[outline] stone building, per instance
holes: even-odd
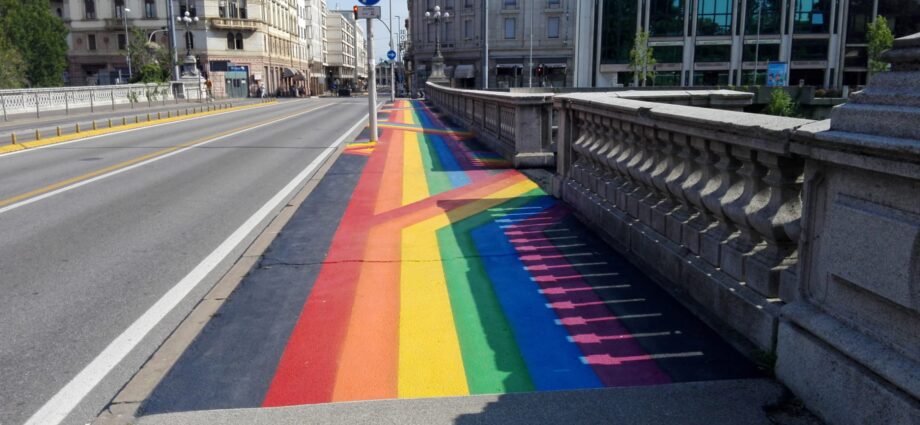
[[[339,87],[345,86],[361,88],[366,81],[367,75],[366,63],[367,59],[366,40],[363,28],[357,23],[351,10],[345,11],[332,11],[327,15],[328,53],[328,65],[326,69],[327,82],[330,87],[334,86]]]
[[[878,15],[886,16],[897,38],[920,31],[920,0],[589,0],[579,3],[585,6],[579,16],[579,34],[586,43],[579,44],[577,62],[594,63],[594,73],[586,71],[579,74],[579,85],[604,87],[632,82],[628,69],[629,55],[636,31],[641,29],[650,32],[650,42],[657,60],[655,85],[695,86],[751,84],[755,83],[764,84],[768,62],[788,63],[788,81],[790,85],[800,84],[830,87],[865,85],[867,73],[867,25]]]
[[[322,76],[322,29],[326,3],[321,0],[173,0],[173,17],[167,15],[166,0],[66,0],[51,3],[51,7],[62,17],[69,28],[68,42],[70,47],[68,81],[70,85],[106,84],[127,81],[128,73],[125,46],[125,28],[142,28],[150,40],[168,46],[167,22],[188,12],[190,17],[199,19],[187,25],[176,22],[176,44],[179,62],[189,53],[196,58],[198,70],[213,81],[215,95],[240,97],[255,94],[261,85],[271,94],[289,91],[291,86],[306,87],[311,80],[314,91],[321,89],[321,79],[310,79],[311,70]]]
[[[584,2],[572,0],[409,0],[409,49],[406,60],[413,63],[415,87],[421,87],[431,72],[431,60],[434,55],[438,26],[424,17],[426,12],[440,6],[442,12],[450,13],[450,17],[441,21],[441,50],[445,61],[446,73],[456,87],[483,88],[484,51],[486,44],[486,28],[488,32],[489,57],[487,68],[490,88],[527,87],[571,87],[573,82],[576,10]],[[487,29],[483,16],[489,16]]]

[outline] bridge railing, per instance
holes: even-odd
[[[553,191],[569,203],[623,252],[630,253],[650,271],[681,286],[691,297],[765,350],[772,350],[782,294],[796,289],[795,273],[801,214],[803,159],[790,153],[793,130],[813,121],[655,103],[585,94],[559,95],[555,101],[560,121],[557,170]]]
[[[427,97],[454,120],[463,125],[475,133],[480,141],[507,159],[511,160],[517,168],[540,167],[552,166],[554,160],[555,142],[553,138],[553,95],[549,93],[505,93],[458,89],[429,83]]]
[[[55,111],[62,111],[69,114],[71,110],[88,108],[92,111],[106,107],[114,109],[116,105],[135,104],[149,105],[184,99],[190,101],[198,101],[207,100],[199,85],[175,82],[171,83],[130,84],[120,85],[0,90],[0,107],[5,121],[12,116],[27,114],[33,114],[39,117],[44,113]]]

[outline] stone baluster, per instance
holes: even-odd
[[[638,148],[635,141],[634,124],[626,121],[620,121],[622,135],[621,142],[623,146],[614,160],[615,167],[620,177],[620,184],[616,186],[615,190],[616,194],[616,207],[628,214],[628,194],[635,189],[629,169],[628,165],[638,153]]]
[[[652,228],[651,211],[662,199],[659,195],[654,182],[654,172],[656,168],[662,164],[663,155],[662,154],[663,147],[659,139],[656,134],[655,128],[643,126],[643,150],[645,153],[645,158],[639,165],[638,170],[645,195],[638,204],[638,217],[639,221]]]
[[[799,236],[802,200],[803,161],[797,158],[783,157],[771,153],[757,152],[757,162],[766,168],[766,174],[762,179],[764,185],[752,200],[748,221],[763,242],[763,247],[745,260],[744,268],[745,278],[749,285],[766,296],[775,297],[779,295],[779,273],[797,262],[795,252]]]
[[[625,165],[627,172],[630,177],[631,189],[626,194],[626,208],[628,214],[635,219],[639,219],[639,202],[647,195],[647,191],[642,184],[642,174],[640,170],[640,165],[645,161],[648,156],[648,144],[645,140],[645,135],[644,126],[635,123],[631,123],[630,128],[630,138],[633,149],[633,154]]]
[[[609,179],[609,171],[606,162],[606,156],[608,151],[613,147],[613,143],[609,138],[608,130],[610,127],[611,119],[607,117],[603,117],[599,115],[594,115],[595,129],[595,144],[592,149],[592,164],[594,167],[594,173],[595,179],[592,183],[591,189],[601,197],[605,198],[606,181]]]
[[[760,237],[751,226],[749,220],[749,211],[755,210],[759,205],[753,204],[755,198],[765,185],[762,178],[765,174],[765,169],[756,159],[758,152],[746,147],[734,146],[729,150],[731,154],[740,161],[741,165],[738,172],[742,178],[729,189],[722,201],[725,215],[739,231],[731,235],[721,251],[720,262],[720,267],[726,274],[739,281],[745,281],[744,265],[745,257],[749,256],[761,241]],[[764,203],[758,198],[759,203]]]
[[[572,171],[574,179],[581,184],[585,184],[585,177],[587,161],[585,151],[585,147],[592,135],[590,128],[591,124],[586,118],[586,113],[581,111],[575,112],[575,127],[577,130],[575,139],[571,146],[574,153],[572,163]]]
[[[605,135],[610,145],[603,159],[606,173],[605,186],[603,189],[605,199],[611,205],[617,208],[618,188],[625,183],[623,176],[617,166],[616,160],[626,147],[623,139],[627,136],[622,130],[622,121],[614,118],[609,121],[605,131]]]
[[[654,230],[662,235],[667,235],[666,217],[677,205],[668,189],[668,178],[675,168],[677,159],[676,152],[676,147],[671,138],[672,134],[669,130],[656,130],[656,137],[659,147],[659,154],[656,166],[651,172],[652,182],[660,202],[652,208],[650,212],[651,225]]]
[[[678,204],[667,217],[666,224],[667,230],[666,234],[669,240],[683,246],[683,228],[694,213],[685,194],[684,188],[694,172],[695,157],[700,153],[692,148],[689,137],[684,134],[676,133],[672,135],[675,164],[666,179],[666,184],[669,192]]]
[[[741,164],[729,154],[728,147],[725,143],[716,141],[709,141],[709,149],[718,159],[714,165],[715,173],[704,188],[701,197],[706,210],[717,219],[717,225],[706,230],[700,237],[700,256],[707,262],[715,267],[719,267],[720,263],[721,247],[731,234],[737,230],[727,217],[723,208],[722,199],[731,187],[742,178],[738,173]]]
[[[700,234],[714,224],[714,219],[704,205],[702,200],[703,190],[716,173],[715,165],[717,158],[710,148],[709,140],[697,137],[691,137],[690,143],[692,148],[699,152],[695,159],[694,173],[689,177],[684,186],[684,192],[695,214],[684,226],[682,238],[685,246],[695,255],[700,255]]]
[[[585,178],[583,183],[585,187],[592,191],[596,188],[597,174],[599,167],[596,156],[596,152],[601,142],[599,116],[590,113],[585,116],[587,136],[583,147],[586,164],[585,170],[586,172]]]

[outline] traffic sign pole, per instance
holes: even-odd
[[[390,99],[391,103],[395,104],[395,63],[391,57],[389,61],[390,69],[390,95],[391,93]],[[394,49],[392,14],[392,0],[389,0],[389,16],[390,38],[390,51],[391,53]],[[388,51],[388,57],[391,55]]]
[[[376,88],[376,76],[373,42],[372,19],[366,19],[367,31],[367,51],[369,78],[369,107],[370,141],[373,143],[377,142],[378,136],[378,132],[376,106],[377,101]]]

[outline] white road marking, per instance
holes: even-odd
[[[311,112],[315,111],[329,105],[329,104],[306,110],[300,113],[289,115],[284,117],[218,137],[165,154],[122,168],[62,187],[0,208],[0,215],[17,208],[87,185],[103,179],[129,171],[172,156],[233,136],[266,126]]]
[[[0,154],[0,158],[4,158],[12,156],[41,150],[53,147],[57,147],[79,142],[105,137],[114,136],[137,131],[163,126],[181,123],[238,112],[245,112],[254,108],[245,108],[247,109],[232,110],[210,114],[198,117],[188,118],[187,119],[156,124],[130,129],[76,139],[70,141],[57,143],[31,148]],[[269,104],[268,108],[281,105],[290,104],[286,102],[285,103]]]
[[[290,182],[248,219],[213,251],[114,340],[82,370],[26,421],[24,425],[56,425],[61,423],[79,404],[146,336],[165,317],[209,274],[252,232],[278,207],[292,195],[336,149],[346,138],[360,126],[365,124],[368,118],[366,113],[359,121],[331,145],[327,148]]]

